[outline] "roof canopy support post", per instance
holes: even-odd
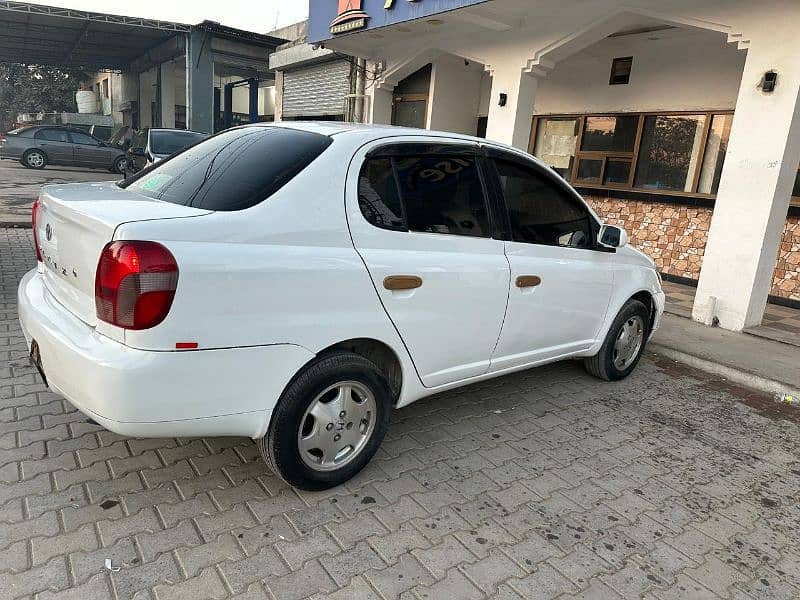
[[[200,30],[193,30],[187,36],[186,68],[187,74],[187,96],[186,100],[188,123],[189,129],[204,133],[213,133],[214,121],[213,109],[214,69],[213,55],[210,42],[211,34]]]

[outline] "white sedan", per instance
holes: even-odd
[[[471,137],[415,130],[316,123],[247,126],[223,132],[124,182],[45,186],[32,214],[38,264],[19,284],[19,315],[32,358],[48,385],[105,428],[129,436],[249,436],[256,440],[268,464],[289,483],[304,489],[322,489],[343,483],[366,465],[385,436],[391,410],[438,392],[558,360],[582,357],[590,374],[614,381],[630,375],[664,312],[664,295],[652,261],[628,245],[625,231],[602,223],[574,190],[542,163],[519,150]]]

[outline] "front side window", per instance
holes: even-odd
[[[593,244],[593,221],[587,210],[575,199],[570,196],[553,181],[531,168],[527,168],[515,162],[500,160],[495,161],[509,216],[513,241],[555,246],[578,248],[591,248]]]
[[[407,157],[393,158],[400,191],[405,210],[407,226],[410,231],[480,237],[490,237],[489,217],[477,163],[475,157],[463,156],[433,156]]]
[[[168,155],[179,151],[201,140],[205,137],[203,134],[192,132],[158,131],[151,131],[150,136],[150,149],[152,153],[159,155]]]
[[[260,126],[228,130],[196,145],[123,182],[120,186],[145,196],[177,204],[217,211],[234,211],[249,208],[263,201],[279,190],[313,162],[333,142],[329,136],[300,130]]]
[[[96,146],[98,145],[98,141],[90,135],[79,132],[73,132],[69,132],[73,143],[83,145],[89,145]]]
[[[61,142],[68,142],[67,133],[65,130],[59,129],[45,129],[38,131],[35,135],[35,139],[40,140],[46,141]]]

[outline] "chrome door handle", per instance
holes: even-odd
[[[384,288],[390,291],[403,291],[417,289],[421,287],[423,283],[422,277],[407,275],[396,275],[386,277],[383,282]]]
[[[542,281],[540,277],[536,276],[519,276],[516,280],[516,286],[519,288],[527,288],[536,287],[540,285]]]

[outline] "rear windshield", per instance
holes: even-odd
[[[193,132],[171,131],[150,131],[150,149],[152,153],[160,155],[167,155],[175,153],[197,142],[205,137],[203,134]]]
[[[310,132],[272,127],[246,127],[226,131],[194,146],[120,184],[132,191],[158,200],[215,211],[234,211],[246,209],[263,201],[280,189],[315,160],[333,142],[330,137]]]

